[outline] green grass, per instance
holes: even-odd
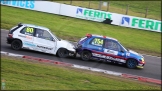
[[[102,73],[88,71],[86,70],[76,69],[68,67],[59,66],[45,63],[40,63],[36,61],[27,60],[18,58],[10,57],[2,55],[1,60],[1,78],[5,80],[5,89],[8,90],[160,90],[160,85],[151,84],[123,78],[119,77],[116,77]]]
[[[126,47],[134,50],[141,53],[149,54],[159,56],[161,56],[161,33],[153,32],[142,30],[128,28],[124,27],[116,26],[109,25],[96,22],[89,21],[73,18],[62,16],[51,14],[44,13],[21,9],[10,7],[5,6],[1,6],[1,28],[8,29],[16,25],[20,22],[25,23],[29,23],[47,27],[52,30],[55,34],[64,39],[70,40],[73,41],[77,41],[87,33],[97,34],[101,35],[105,35],[111,37],[113,37],[117,39]]]
[[[145,17],[146,9],[147,7],[148,9],[147,18],[155,19],[157,20],[161,20],[161,1],[102,1],[105,2],[111,3],[109,5],[109,9],[108,11],[111,12],[123,14],[126,14],[126,9],[128,4],[129,6],[128,15],[141,17]],[[89,1],[72,1],[72,5],[80,6],[89,8]],[[91,1],[90,4],[90,8],[97,9],[99,9],[99,3],[101,2],[97,1]],[[70,4],[71,1],[61,1],[49,0],[52,1],[61,3]],[[107,11],[107,8],[106,6],[102,6],[101,9],[102,10]]]

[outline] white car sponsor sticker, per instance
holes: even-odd
[[[107,49],[104,49],[104,53],[113,54],[113,55],[117,55],[119,53],[116,51],[111,50]]]
[[[103,54],[92,53],[93,56],[101,58],[107,59],[107,61],[112,60],[124,63],[126,63],[126,61],[122,59],[118,58],[116,58],[109,56],[101,55]]]

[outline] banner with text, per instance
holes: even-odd
[[[61,4],[60,13],[60,15],[63,15],[71,17],[83,19],[88,20],[99,22],[103,22],[104,20],[108,19],[112,20],[111,24],[118,25],[119,25],[121,21],[121,17],[118,17],[122,15],[120,14],[119,14],[108,12],[97,10],[84,8],[76,6],[67,5],[65,4]]]
[[[158,32],[162,32],[161,27],[161,21],[150,19],[137,17],[120,14],[103,11],[99,10],[84,8],[82,7],[69,5],[57,3],[56,2],[44,1],[26,0],[19,0],[21,1],[13,0],[10,1],[6,0],[1,0],[1,4],[4,5],[15,7],[32,10],[44,12],[49,13],[57,14],[71,17],[88,20],[99,22],[102,22],[106,20],[107,19],[111,20],[111,24],[120,26],[134,28],[138,29],[147,30]]]
[[[121,19],[120,27],[121,26],[133,28],[141,29],[145,30],[149,30],[157,32],[162,32],[161,25],[161,21],[159,21],[151,19],[136,17],[123,15]]]
[[[44,12],[48,13],[59,14],[60,8],[61,3],[60,5],[60,3],[56,3],[47,1],[42,1],[28,0],[1,0],[1,4],[4,5],[15,7],[26,9],[38,11]]]

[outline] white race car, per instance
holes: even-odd
[[[11,44],[12,49],[16,50],[20,50],[22,48],[38,51],[42,52],[56,55],[60,57],[76,56],[76,53],[74,45],[69,42],[65,40],[63,40],[59,38],[55,35],[51,33],[51,32],[48,28],[35,25],[29,24],[23,24],[19,23],[18,25],[10,29],[10,30],[7,37],[7,43],[10,44]]]

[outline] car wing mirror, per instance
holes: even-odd
[[[53,37],[52,41],[55,42],[55,39]]]

